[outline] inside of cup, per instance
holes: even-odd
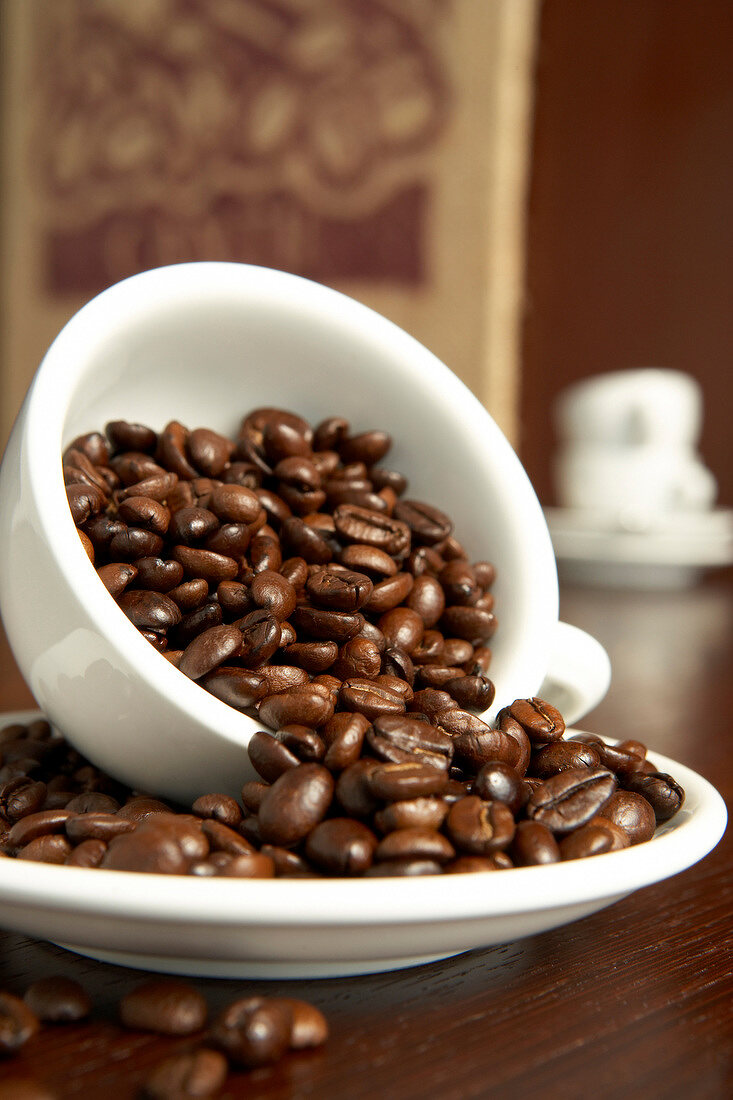
[[[347,417],[354,432],[380,427],[391,434],[394,444],[382,464],[402,471],[410,481],[405,497],[427,501],[453,517],[455,534],[473,560],[491,560],[498,568],[494,591],[499,628],[491,644],[494,654],[489,674],[498,688],[491,714],[517,696],[536,693],[546,672],[557,611],[557,584],[554,558],[542,511],[519,460],[493,420],[457,377],[408,334],[357,302],[315,283],[279,272],[233,264],[191,264],[144,273],[111,288],[80,311],[56,340],[39,372],[37,402],[45,395],[59,422],[35,434],[35,446],[47,448],[51,470],[61,450],[78,434],[102,429],[111,418],[142,422],[158,430],[175,418],[190,428],[209,427],[234,436],[242,416],[255,407],[272,404],[298,413],[315,424],[332,414]],[[69,515],[64,532],[70,553],[83,554]],[[116,618],[104,627],[114,631]]]

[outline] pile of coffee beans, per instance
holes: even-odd
[[[206,1098],[218,1095],[231,1070],[250,1069],[278,1062],[290,1051],[318,1047],[328,1039],[328,1024],[319,1009],[308,1002],[294,998],[254,995],[236,998],[211,1018],[206,998],[191,984],[179,979],[149,978],[121,997],[117,1013],[119,1025],[128,1030],[149,1032],[175,1039],[190,1037],[196,1042],[182,1051],[177,1049],[155,1067],[143,1085],[142,1095],[150,1100],[178,1100],[186,1096]],[[58,974],[33,981],[21,997],[0,990],[0,1059],[15,1055],[45,1025],[70,1024],[88,1019],[92,1013],[92,1001],[80,983]]]
[[[684,801],[684,791],[671,776],[657,771],[638,740],[609,745],[591,733],[566,738],[563,718],[552,705],[536,698],[518,700],[501,711],[493,728],[458,706],[446,693],[433,689],[434,709],[420,717],[382,713],[371,722],[360,713],[335,713],[319,731],[292,723],[277,732],[258,730],[249,744],[249,757],[262,780],[243,782],[240,801],[224,793],[204,793],[188,808],[171,805],[148,794],[133,791],[105,776],[52,731],[45,720],[8,726],[0,732],[0,855],[12,858],[92,868],[212,877],[271,878],[419,875],[500,870],[598,855],[651,839],[657,824],[673,817]]]
[[[273,729],[295,722],[313,729],[323,726],[336,712],[358,713],[368,718],[420,709],[421,696],[438,689],[463,708],[479,712],[490,706],[496,689],[487,675],[491,659],[490,640],[497,626],[491,589],[496,571],[489,561],[470,562],[448,516],[431,504],[404,497],[408,484],[403,474],[381,465],[392,442],[380,429],[354,433],[345,419],[333,416],[313,428],[299,414],[263,407],[244,416],[235,441],[207,428],[190,429],[173,420],[160,431],[122,420],[75,439],[63,454],[63,472],[70,509],[86,552],[111,595],[143,636],[185,675],[228,704],[253,715]]]

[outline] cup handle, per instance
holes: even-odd
[[[564,622],[558,622],[553,642],[548,670],[539,694],[562,713],[567,726],[571,726],[597,706],[607,693],[611,679],[611,664],[607,652],[597,640],[585,631]]]

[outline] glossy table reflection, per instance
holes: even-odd
[[[587,919],[543,935],[415,969],[367,977],[311,982],[195,981],[214,1009],[249,991],[286,993],[310,999],[327,1012],[332,1035],[324,1049],[291,1056],[274,1068],[230,1076],[223,1096],[261,1098],[399,1098],[513,1098],[538,1092],[544,1097],[665,1097],[725,1098],[733,1092],[733,851],[729,830],[715,851],[693,869],[640,892]],[[730,570],[693,589],[674,592],[641,592],[563,588],[561,618],[593,633],[609,650],[615,676],[608,696],[582,726],[613,737],[636,738],[699,771],[716,785],[729,804],[733,791],[733,574]],[[0,987],[19,994],[37,976],[60,973],[79,979],[94,999],[93,1023],[45,1029],[14,1059],[0,1065],[0,1097],[12,1097],[22,1076],[43,1084],[51,1097],[135,1097],[148,1068],[176,1047],[176,1041],[121,1031],[114,1020],[118,998],[141,979],[143,973],[96,963],[16,934],[0,933]],[[4,711],[33,705],[3,638],[0,642],[0,705]]]

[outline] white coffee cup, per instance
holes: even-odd
[[[218,700],[181,674],[138,633],[104,588],[82,547],[67,504],[61,469],[61,451],[79,433],[102,429],[110,419],[129,419],[160,429],[172,418],[234,434],[242,414],[259,405],[280,405],[316,422],[328,415],[344,415],[356,429],[383,428],[395,438],[389,463],[410,477],[409,494],[447,510],[472,560],[491,558],[498,569],[495,591],[499,627],[492,643],[496,701],[488,716],[517,697],[537,694],[551,665],[576,702],[574,718],[592,708],[608,688],[608,659],[596,641],[558,621],[558,592],[554,555],[541,508],[516,454],[484,408],[451,371],[404,331],[359,303],[321,285],[281,272],[238,264],[198,263],[151,270],[111,287],[81,309],[58,335],[39,369],[16,422],[0,472],[0,541],[5,559],[0,574],[0,606],[11,647],[40,707],[80,751],[109,773],[131,785],[187,802],[206,791],[238,791],[249,770],[245,747],[258,723]]]
[[[701,388],[695,378],[680,370],[650,367],[619,370],[590,376],[568,386],[558,398],[555,409],[558,432],[563,441],[626,446],[694,446],[699,439],[702,423],[703,405]]]

